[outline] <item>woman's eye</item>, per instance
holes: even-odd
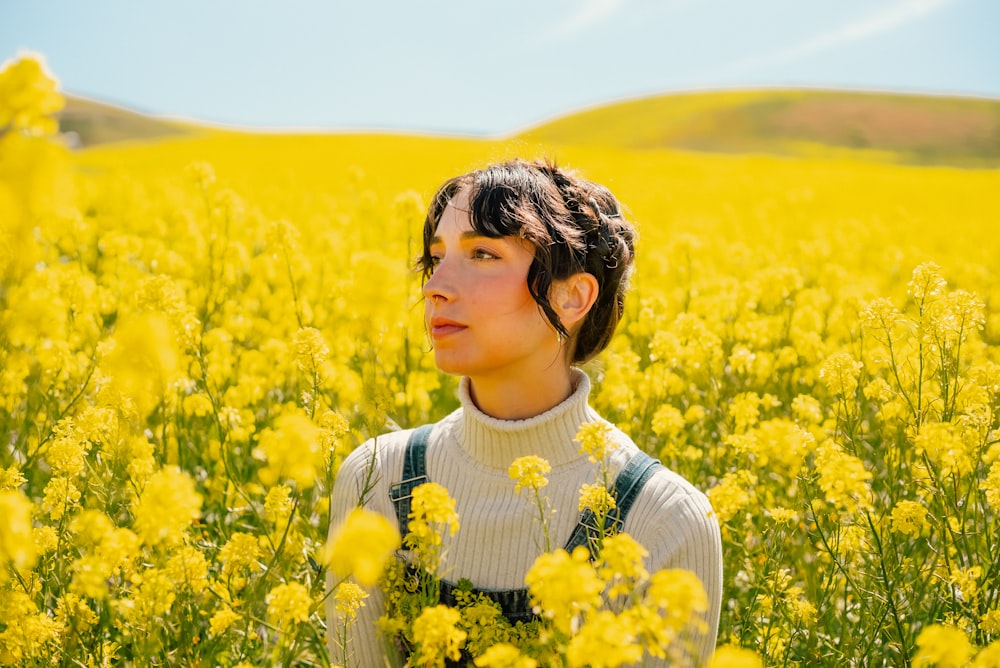
[[[494,259],[498,256],[487,250],[483,249],[475,249],[472,256],[476,259]]]

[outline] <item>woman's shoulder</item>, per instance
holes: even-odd
[[[345,457],[338,470],[334,481],[331,499],[333,508],[351,508],[357,505],[360,498],[370,500],[365,504],[374,503],[374,508],[378,509],[387,503],[389,486],[399,481],[407,444],[415,429],[404,429],[384,433],[369,439],[358,446]]]
[[[706,494],[689,480],[667,466],[661,464],[654,467],[652,473],[646,480],[636,498],[634,508],[629,517],[637,519],[654,527],[663,527],[665,522],[670,523],[681,522],[700,525],[710,525],[714,521],[711,517],[712,510]],[[621,471],[636,457],[646,453],[626,434],[619,428],[613,427],[611,434],[617,447],[614,454],[615,468]]]
[[[356,478],[362,475],[367,475],[370,470],[380,471],[392,468],[392,463],[397,460],[401,460],[409,440],[415,429],[404,429],[384,433],[369,439],[357,447],[344,458],[337,476],[338,480],[342,478]]]

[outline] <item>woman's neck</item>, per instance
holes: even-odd
[[[527,379],[520,379],[516,381],[485,379],[481,378],[469,379],[469,392],[470,398],[480,410],[487,415],[501,420],[522,420],[537,416],[555,407],[567,399],[574,391],[573,375],[569,367],[562,373],[550,373]]]
[[[487,467],[505,472],[515,458],[530,454],[542,456],[554,467],[566,465],[579,460],[579,446],[574,440],[581,424],[599,418],[588,405],[590,382],[584,371],[574,368],[570,372],[572,392],[568,398],[547,410],[524,419],[499,419],[482,411],[472,396],[470,379],[466,377],[460,383],[458,395],[463,405],[462,418],[456,425],[455,438],[457,443],[477,461]]]

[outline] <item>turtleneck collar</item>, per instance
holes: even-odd
[[[580,460],[579,445],[574,439],[582,423],[597,419],[597,414],[587,405],[591,386],[589,378],[582,370],[573,368],[574,391],[566,400],[540,415],[521,420],[501,420],[483,413],[471,399],[469,378],[461,378],[458,394],[463,408],[461,418],[455,423],[455,437],[459,444],[472,458],[488,467],[506,470],[515,458],[531,454],[544,458],[554,467]]]

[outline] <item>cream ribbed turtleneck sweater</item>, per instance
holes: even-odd
[[[543,489],[555,511],[548,519],[553,549],[564,546],[579,517],[578,507],[580,486],[597,481],[597,466],[581,455],[574,439],[582,423],[601,419],[588,404],[590,380],[582,371],[575,371],[575,392],[561,404],[542,414],[526,420],[499,420],[482,413],[470,398],[468,379],[461,380],[459,395],[462,406],[433,427],[426,455],[428,479],[445,487],[455,500],[461,528],[453,537],[445,536],[444,578],[454,582],[467,577],[478,588],[503,589],[523,588],[526,571],[544,550],[542,531],[531,495],[517,493],[507,470],[514,459],[532,453],[550,462],[549,484]],[[623,529],[648,550],[647,569],[680,568],[694,571],[704,583],[710,603],[708,632],[699,638],[701,659],[706,660],[715,646],[722,591],[722,562],[720,534],[706,497],[680,476],[666,469],[658,471],[645,485],[628,515]],[[371,439],[346,458],[338,474],[331,501],[331,530],[336,528],[357,504],[359,487],[368,466],[374,465],[375,489],[369,494],[367,507],[397,522],[389,491],[390,485],[400,481],[409,429]],[[375,621],[383,612],[383,598],[377,589],[371,592],[350,632],[351,668],[371,668],[399,663],[394,657],[386,657],[386,644],[376,636]],[[612,436],[616,446],[609,458],[613,476],[638,449],[622,431],[613,429]],[[331,638],[339,626],[330,596],[327,608]],[[342,655],[335,640],[331,639],[331,659],[336,665]]]

